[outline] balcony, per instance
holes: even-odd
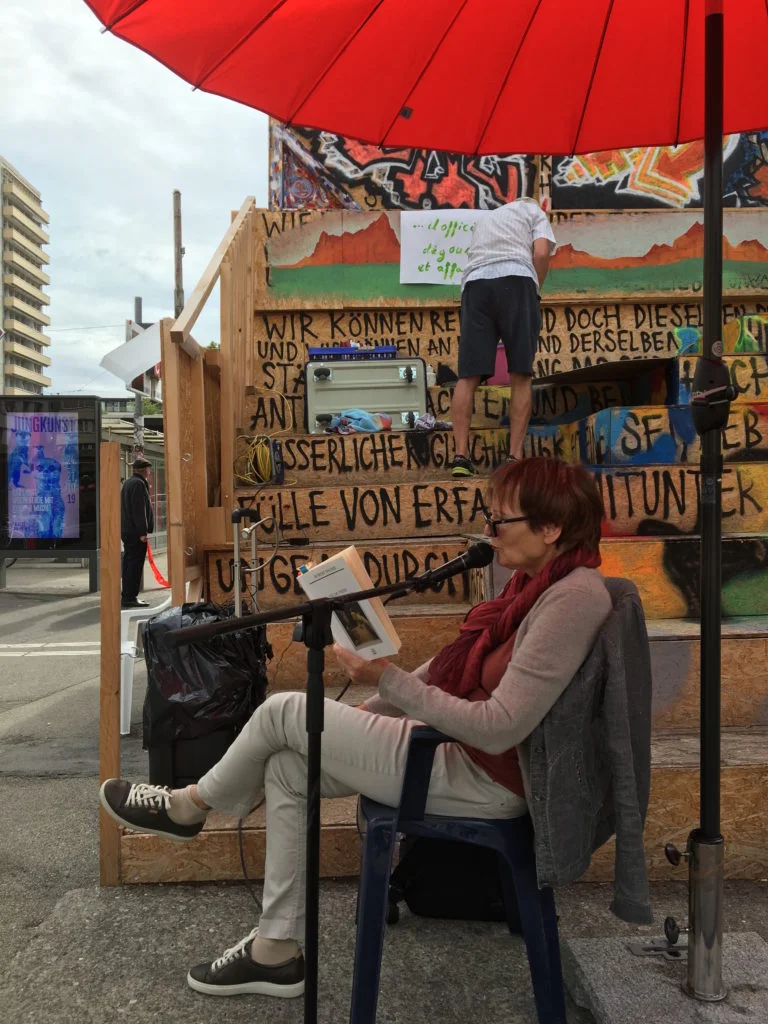
[[[18,228],[33,239],[38,245],[47,244],[50,242],[50,237],[33,219],[29,217],[18,207],[9,203],[5,203],[2,208],[2,212],[4,220],[13,226]]]
[[[25,302],[17,297],[5,294],[3,304],[6,312],[14,310],[22,314],[40,325],[46,326],[50,325],[51,321],[49,316],[41,311]],[[8,315],[14,315],[11,311]]]
[[[52,383],[51,379],[42,374],[18,365],[13,364],[6,361],[4,365],[4,375],[6,378],[11,377],[16,377],[25,380],[43,387],[49,387]]]
[[[12,288],[24,295],[26,299],[45,305],[50,304],[50,299],[48,295],[24,278],[15,273],[3,273],[2,280],[4,286],[8,288]]]
[[[4,242],[10,242],[21,250],[23,258],[38,266],[47,265],[50,261],[47,253],[20,231],[13,227],[3,227],[3,238]]]
[[[3,345],[5,353],[9,355],[16,355],[36,363],[44,367],[50,366],[52,361],[48,355],[37,352],[20,342],[4,340]]]
[[[50,285],[50,277],[38,266],[15,250],[10,248],[4,248],[2,254],[3,263],[7,269],[22,271],[34,280],[38,282],[42,285]],[[9,235],[13,232],[8,229]],[[5,231],[2,233],[5,239]]]
[[[6,316],[4,319],[3,324],[5,330],[21,336],[38,344],[46,346],[50,345],[50,338],[46,335],[30,326],[10,317]]]
[[[3,196],[14,198],[18,203],[23,204],[33,218],[38,219],[47,225],[49,222],[49,217],[37,201],[30,196],[27,192],[14,182],[6,181],[3,185],[2,190]]]
[[[35,389],[17,388],[19,387],[9,386],[6,382],[3,393],[8,396],[28,397],[31,395],[36,395],[40,393]]]

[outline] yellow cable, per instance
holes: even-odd
[[[253,436],[239,435],[236,442],[247,442],[246,449],[237,454],[234,461],[233,470],[235,478],[238,482],[259,487],[271,482],[273,472],[270,442],[272,438],[276,438],[291,433],[294,425],[292,406],[284,394],[277,389],[254,386],[252,390],[277,395],[282,399],[287,414],[288,426],[270,434],[261,434]],[[294,486],[298,481],[284,481],[283,486]]]

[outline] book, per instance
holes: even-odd
[[[348,602],[339,612],[332,613],[331,629],[334,640],[343,647],[368,660],[394,655],[400,650],[401,642],[381,599],[372,599]],[[296,574],[299,584],[309,599],[332,598],[372,588],[373,584],[355,547],[350,546],[321,563],[301,566]]]

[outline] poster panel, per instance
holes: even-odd
[[[32,397],[0,396],[0,552],[92,552],[98,547],[98,457],[100,437],[100,399],[89,396]]]

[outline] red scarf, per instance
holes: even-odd
[[[471,609],[461,627],[459,636],[436,655],[430,666],[428,683],[448,693],[463,698],[479,688],[483,663],[488,654],[515,634],[523,620],[539,598],[552,584],[565,577],[574,569],[581,566],[595,568],[602,562],[599,552],[589,552],[583,548],[574,548],[560,555],[535,576],[531,577],[519,571],[515,572],[498,597],[480,604]]]

